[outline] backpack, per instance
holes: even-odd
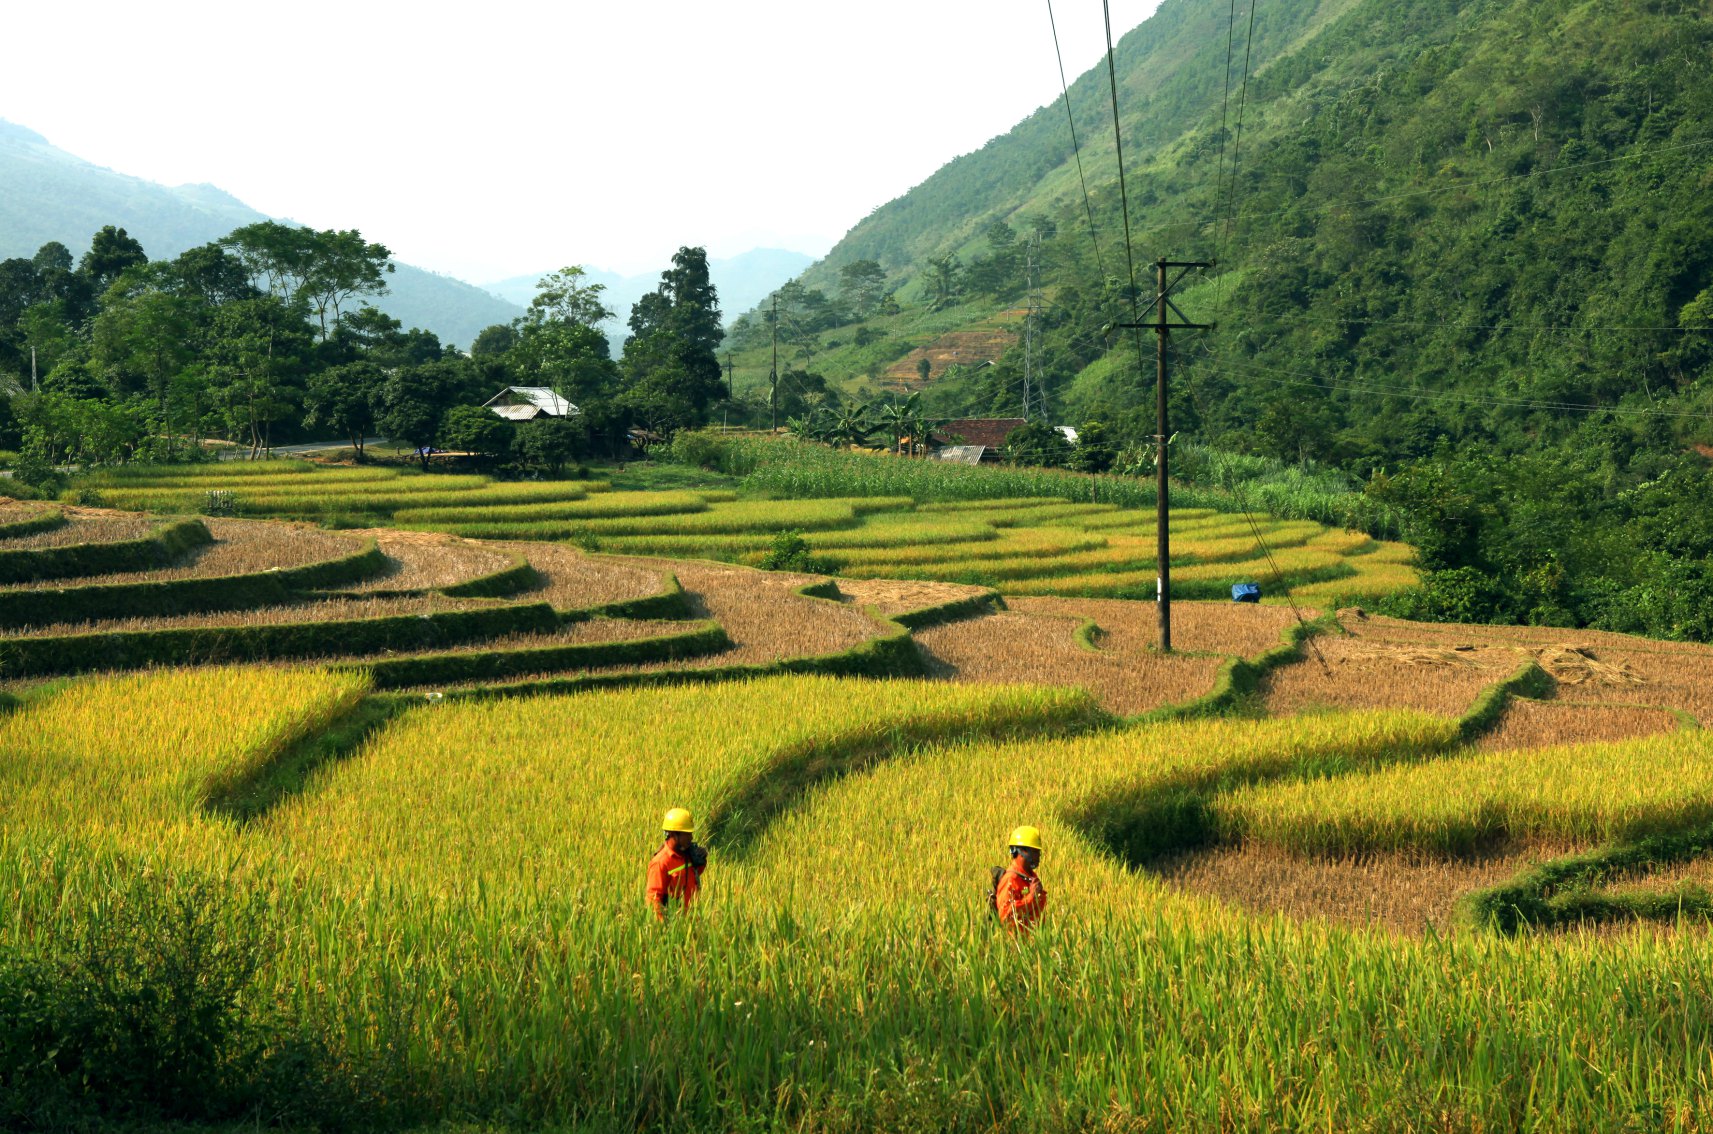
[[[997,890],[1000,883],[1008,871],[1008,867],[1002,866],[990,866],[990,881],[987,891],[987,902],[991,912],[997,917],[998,913],[997,906]]]

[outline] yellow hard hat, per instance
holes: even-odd
[[[664,817],[663,824],[664,831],[671,832],[694,833],[694,821],[690,811],[681,807],[674,807],[667,810]]]
[[[1038,850],[1042,850],[1041,833],[1037,827],[1026,825],[1016,827],[1012,832],[1007,846],[1031,848]]]

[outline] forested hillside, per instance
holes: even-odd
[[[1704,636],[1713,626],[1688,595],[1708,588],[1713,531],[1691,514],[1711,486],[1692,445],[1713,439],[1713,28],[1701,3],[1603,0],[1257,1],[1253,10],[1212,0],[1170,0],[1115,52],[1134,261],[1143,305],[1152,298],[1154,259],[1219,261],[1178,302],[1219,329],[1175,337],[1174,431],[1220,448],[1335,467],[1406,509],[1434,578],[1425,613],[1607,624]],[[1100,420],[1133,437],[1153,433],[1153,349],[1106,330],[1130,313],[1123,221],[1105,66],[1079,77],[1069,92],[1090,197],[1085,204],[1064,103],[1053,104],[871,215],[784,296],[780,324],[793,364],[847,389],[936,334],[1028,306],[1032,273],[1037,291],[1031,408],[1059,422]],[[1019,410],[1025,365],[1022,335],[997,365],[925,375],[929,397],[944,415]],[[874,269],[885,281],[860,326],[849,280]],[[759,345],[767,323],[753,317],[739,341]],[[803,332],[803,309],[820,310],[820,329]]]

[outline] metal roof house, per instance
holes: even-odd
[[[484,403],[484,408],[488,408],[501,417],[516,422],[528,421],[540,417],[572,417],[581,415],[579,408],[548,388],[509,386]]]

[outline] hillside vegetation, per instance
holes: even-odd
[[[1603,625],[1665,635],[1706,636],[1713,534],[1688,512],[1713,486],[1693,445],[1713,438],[1713,248],[1704,237],[1713,221],[1713,33],[1699,4],[1494,0],[1261,4],[1250,13],[1208,0],[1175,0],[1119,44],[1115,55],[1138,288],[1148,302],[1155,258],[1217,260],[1220,267],[1186,284],[1178,305],[1219,330],[1177,335],[1172,425],[1187,441],[1349,472],[1411,516],[1430,585],[1416,611],[1442,617]],[[1104,66],[1079,77],[1069,92],[1091,196],[1084,204],[1064,105],[1052,104],[865,219],[786,296],[780,321],[792,397],[825,384],[861,394],[876,389],[896,358],[1026,303],[1032,271],[1039,291],[1031,407],[1058,422],[1103,421],[1133,438],[1153,433],[1153,347],[1105,331],[1130,313],[1109,96]],[[994,366],[945,366],[929,374],[925,397],[944,416],[1022,410],[1022,334]],[[753,318],[739,333],[739,392],[766,376],[766,322]],[[859,324],[846,270],[871,260],[883,271],[885,294]]]

